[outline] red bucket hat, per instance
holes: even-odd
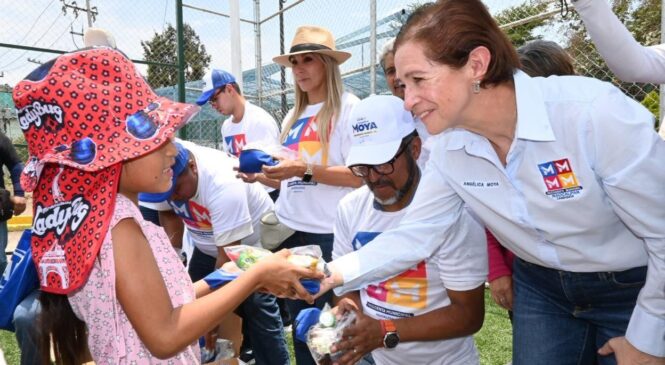
[[[78,288],[85,283],[108,230],[114,209],[122,162],[148,154],[156,149],[173,136],[176,130],[187,122],[201,109],[197,106],[175,102],[156,95],[138,72],[131,61],[119,51],[107,48],[93,48],[62,55],[36,69],[14,87],[13,96],[18,113],[19,123],[28,144],[29,158],[21,178],[22,187],[27,191],[33,191],[33,212],[32,251],[43,291],[65,294]]]

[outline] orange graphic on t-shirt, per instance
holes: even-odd
[[[283,145],[290,149],[298,152],[298,156],[305,162],[324,165],[327,165],[327,153],[323,150],[322,145],[319,139],[316,118],[313,116],[299,119],[295,122],[291,128]]]
[[[418,309],[424,309],[427,305],[427,292],[428,286],[426,264],[424,260],[414,267],[392,278],[377,285],[372,285],[368,286],[367,291],[368,296],[389,304]]]

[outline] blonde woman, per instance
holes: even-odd
[[[350,143],[350,127],[348,117],[353,106],[358,102],[358,98],[344,90],[338,66],[350,57],[349,53],[336,50],[333,36],[327,29],[314,26],[302,26],[297,29],[290,51],[273,59],[277,64],[292,68],[295,87],[295,105],[287,114],[282,124],[281,144],[297,153],[297,159],[281,159],[277,166],[263,168],[263,174],[241,176],[248,182],[256,181],[280,189],[280,195],[276,202],[275,212],[280,221],[296,232],[282,243],[282,248],[316,244],[320,246],[326,261],[331,261],[333,241],[333,226],[337,204],[341,198],[354,188],[361,186],[362,182],[344,166]],[[315,364],[304,342],[294,341],[297,365]],[[286,301],[290,314],[294,320],[299,311],[309,305],[303,301]],[[318,299],[316,305],[320,307],[331,299],[329,295]],[[358,130],[366,126],[358,126]]]

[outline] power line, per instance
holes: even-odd
[[[90,7],[90,0],[86,0],[86,8],[79,7],[75,1],[72,1],[69,5],[66,0],[62,0],[63,5],[62,8],[64,14],[66,15],[68,7],[69,8],[73,9],[73,14],[74,12],[75,17],[78,17],[78,12],[80,11],[86,13],[88,21],[88,27],[92,27],[94,21],[95,21],[98,14],[97,8],[96,6]]]
[[[46,11],[53,3],[56,0],[52,0],[42,11],[30,27],[21,40],[16,43],[21,44],[28,36],[37,23],[41,17]],[[8,50],[1,54],[0,53],[0,58],[4,57],[5,55],[13,50],[14,49],[10,48]]]
[[[44,48],[50,48],[59,40],[64,36],[69,29],[69,27],[73,24],[76,19],[75,17],[64,30],[56,39],[47,46]],[[6,72],[13,71],[25,66],[26,65],[22,64],[20,65],[10,69],[5,69]],[[36,53],[36,57],[44,53],[43,52]],[[24,54],[28,52],[28,51],[27,50],[22,53]]]
[[[164,29],[165,28],[166,18],[167,11],[169,2],[169,0],[165,0],[165,7],[164,11],[163,22],[162,29]]]
[[[35,46],[42,38],[48,34],[51,29],[56,23],[60,18],[56,17],[55,19],[47,29],[32,45]],[[0,66],[0,68],[5,68],[11,65],[23,57],[27,52],[28,51],[25,51],[22,53],[10,62]]]
[[[83,25],[81,31],[82,32],[75,32],[73,29],[73,25],[71,25],[70,28],[71,29],[69,33],[71,34],[71,38],[74,45],[76,49],[80,48],[76,42],[74,36],[74,35],[78,35],[82,37],[84,36],[83,29]]]

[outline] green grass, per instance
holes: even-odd
[[[474,337],[479,352],[482,365],[504,365],[511,361],[512,357],[512,326],[508,317],[507,311],[494,303],[490,296],[490,292],[487,288],[485,291],[485,317],[483,327]]]
[[[482,365],[504,365],[510,361],[512,357],[512,327],[508,318],[506,311],[495,304],[490,297],[488,289],[485,292],[485,305],[486,311],[484,324],[481,330],[475,336],[476,345],[479,351]],[[14,333],[0,330],[0,347],[4,353],[8,365],[18,365],[20,361],[20,353],[15,340]],[[292,349],[292,342],[290,333],[287,333],[287,343]],[[295,364],[292,353],[292,363]]]
[[[17,345],[15,338],[14,333],[8,331],[0,330],[0,348],[4,354],[6,361],[8,365],[18,365],[20,362],[20,352]]]

